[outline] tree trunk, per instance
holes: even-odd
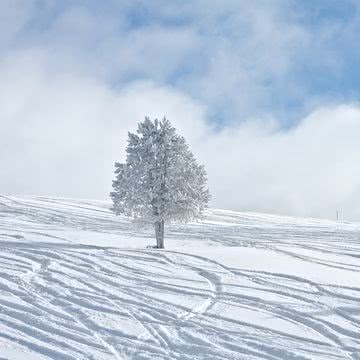
[[[159,248],[163,249],[164,247],[164,220],[161,220],[161,235],[160,242],[159,246],[160,244]]]
[[[155,227],[155,232],[156,238],[157,248],[163,249],[164,247],[164,221],[163,219],[159,221],[156,221],[154,225]]]

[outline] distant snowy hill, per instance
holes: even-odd
[[[0,196],[0,359],[18,360],[59,359],[71,360],[148,359],[210,360],[223,359],[304,359],[313,360],[360,359],[360,225],[312,219],[301,219],[260,214],[210,210],[202,222],[185,225],[172,225],[166,229],[165,251],[145,248],[155,243],[152,230],[136,230],[127,219],[113,216],[106,202],[38,197],[6,197]]]

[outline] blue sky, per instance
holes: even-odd
[[[11,51],[15,47],[33,48],[42,47],[66,59],[62,70],[66,71],[77,62],[85,62],[86,71],[94,76],[100,76],[111,85],[120,87],[124,84],[137,80],[149,80],[178,89],[207,106],[208,120],[218,123],[236,122],[265,113],[275,115],[287,127],[310,111],[319,102],[330,102],[348,100],[358,100],[360,80],[359,71],[360,50],[356,43],[360,28],[358,1],[349,0],[337,1],[282,1],[171,1],[103,1],[5,1],[3,8],[10,7],[27,8],[13,11],[14,22],[19,21],[19,27],[9,40],[7,49]],[[17,11],[23,13],[22,19],[18,16]]]
[[[0,118],[3,134],[0,151],[0,160],[8,166],[0,181],[0,192],[106,198],[111,184],[113,162],[122,157],[127,133],[146,115],[161,117],[166,114],[188,139],[195,153],[208,169],[210,186],[213,194],[213,206],[300,215],[332,217],[338,206],[353,217],[360,217],[352,202],[360,193],[356,162],[350,161],[360,149],[353,135],[358,133],[360,74],[360,48],[357,44],[360,32],[360,3],[354,0],[311,0],[137,1],[4,0],[0,4]],[[97,179],[92,174],[92,166],[97,168]],[[24,170],[30,175],[26,178],[21,174]]]

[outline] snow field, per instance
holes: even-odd
[[[0,359],[95,359],[310,359],[360,359],[360,226],[355,224],[218,210],[209,210],[203,222],[186,225],[172,225],[166,229],[166,249],[162,251],[145,248],[154,244],[152,231],[134,229],[127,219],[113,216],[105,202],[37,197],[0,197]]]

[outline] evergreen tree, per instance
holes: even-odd
[[[157,248],[164,248],[164,222],[169,221],[178,221],[185,222],[199,218],[206,207],[211,196],[206,186],[206,173],[204,167],[198,165],[183,137],[176,134],[176,130],[166,118],[161,121],[156,120],[152,121],[147,116],[144,121],[138,124],[137,134],[128,133],[127,159],[125,164],[115,163],[115,170],[116,178],[113,182],[113,191],[110,195],[113,202],[112,210],[118,215],[123,214],[143,223],[154,224],[157,244]]]

